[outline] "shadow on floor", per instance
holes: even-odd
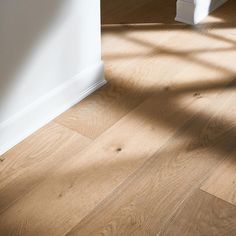
[[[216,34],[210,31],[212,28],[222,30],[236,27],[236,22],[231,18],[234,14],[235,4],[233,1],[227,3],[210,15],[217,20],[202,23],[196,26],[188,26],[174,22],[175,10],[176,1],[170,0],[165,1],[151,0],[145,2],[142,0],[136,1],[130,0],[126,1],[118,0],[114,1],[102,0],[102,9],[103,35],[110,34],[118,35],[122,33],[122,39],[136,44],[145,47],[149,48],[148,54],[143,55],[137,52],[133,54],[122,52],[104,56],[105,60],[117,60],[130,59],[149,55],[168,56],[178,57],[184,60],[190,61],[197,65],[215,70],[219,70],[229,77],[224,82],[204,83],[202,82],[179,85],[178,89],[163,91],[156,88],[139,91],[138,89],[131,86],[127,86],[124,82],[120,83],[123,79],[115,76],[110,80],[110,86],[131,94],[135,97],[140,96],[147,98],[153,96],[160,101],[159,106],[170,108],[165,112],[174,113],[181,113],[181,117],[193,117],[193,111],[187,110],[183,111],[178,103],[178,98],[186,93],[196,93],[196,91],[209,91],[227,89],[231,90],[236,88],[235,72],[231,70],[198,57],[197,55],[207,52],[218,52],[236,51],[236,41],[221,34]],[[228,148],[235,149],[236,131],[234,124],[229,124],[213,114],[208,114],[199,112],[197,117],[194,118],[192,128],[190,124],[186,134],[192,139],[194,143],[198,143],[199,145],[212,146],[219,152],[228,152]],[[140,31],[149,31],[151,30],[190,30],[197,34],[200,34],[223,43],[227,43],[229,47],[220,47],[211,49],[207,48],[192,50],[174,50],[164,46],[160,46],[132,36],[129,32]],[[216,131],[215,138],[203,144],[207,140],[203,137],[195,135],[197,131],[203,124],[216,124]],[[175,116],[166,120],[157,118],[156,122],[165,127],[178,127],[181,125],[175,120]],[[143,113],[139,115],[149,119],[148,114]],[[161,9],[165,6],[165,11],[159,11],[156,9]],[[136,4],[140,6],[135,8]]]

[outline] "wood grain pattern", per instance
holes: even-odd
[[[128,91],[118,86],[113,83],[109,83],[103,87],[103,88],[96,92],[55,119],[55,123],[56,122],[62,125],[80,133],[94,140],[97,137],[114,124],[120,119],[144,100],[144,96],[140,94],[129,93]]]
[[[109,194],[133,172],[138,168],[158,149],[167,142],[173,134],[199,111],[208,110],[210,101],[213,109],[218,108],[223,94],[218,98],[218,102],[215,101],[218,93],[208,96],[208,92],[203,92],[204,97],[200,99],[192,94],[187,93],[183,95],[178,95],[178,101],[175,94],[179,92],[180,88],[171,87],[171,90],[163,91],[147,100],[133,111],[123,118],[86,148],[83,151],[61,164],[61,166],[52,170],[50,175],[36,188],[31,190],[22,198],[1,215],[0,226],[0,232],[5,235],[18,232],[25,235],[61,235],[66,232],[85,216],[102,200]],[[227,80],[225,84],[227,92],[232,84],[227,85]],[[193,112],[189,109],[195,107]],[[143,143],[143,140],[148,140],[148,142]],[[32,212],[35,212],[33,219]]]
[[[215,107],[219,101],[225,100],[224,104],[220,107],[218,107],[213,115],[204,117],[200,112],[189,122],[159,151],[131,176],[117,189],[99,205],[72,230],[68,235],[125,235],[157,235],[169,220],[171,216],[180,206],[184,200],[194,191],[200,187],[201,183],[220,162],[235,150],[234,141],[236,136],[234,127],[227,126],[218,120],[219,113],[223,114],[232,103],[235,94],[225,92],[217,97],[214,101]],[[188,137],[192,133],[194,137]]]
[[[36,134],[1,158],[0,169],[0,235],[49,236],[58,236],[67,234],[83,236],[100,234],[107,235],[154,235],[172,233],[181,218],[177,219],[179,215],[183,216],[183,224],[189,220],[190,227],[181,226],[176,232],[183,236],[187,232],[195,232],[194,225],[199,224],[203,235],[223,233],[228,236],[234,235],[234,207],[198,191],[201,185],[215,173],[222,172],[225,160],[235,154],[235,116],[236,38],[234,33],[236,25],[235,0],[229,2],[198,26],[186,26],[173,21],[176,0],[144,0],[103,0],[103,58],[105,62],[107,85],[59,117],[41,132]],[[199,204],[193,212],[191,201],[198,202],[199,198]],[[227,175],[230,181],[234,178],[231,170]],[[224,209],[221,216],[217,204]],[[207,229],[203,221],[214,227]],[[189,218],[191,212],[196,213]],[[203,211],[206,218],[202,218]]]
[[[86,136],[94,139],[101,134],[129,112],[153,94],[164,88],[184,82],[191,84],[201,82],[205,84],[223,80],[233,76],[236,72],[234,63],[235,53],[235,41],[230,32],[226,32],[218,28],[214,31],[214,24],[210,21],[195,29],[185,25],[174,22],[176,1],[168,0],[164,2],[160,0],[136,1],[130,0],[126,1],[118,0],[114,1],[102,0],[102,16],[104,24],[102,28],[103,58],[105,62],[105,73],[108,84],[104,88],[71,109],[56,119],[56,122],[81,133]],[[156,13],[156,9],[164,9],[163,12]],[[231,21],[236,17],[231,13]],[[220,61],[221,58],[227,58],[227,60]],[[133,3],[136,7],[130,7]],[[235,24],[231,23],[231,29]],[[190,43],[194,39],[194,43]]]
[[[185,99],[177,110],[173,109],[165,101],[165,106],[161,105],[166,99],[167,94],[164,93],[161,100],[154,98],[147,101],[122,119],[98,138],[87,148],[77,155],[61,164],[61,166],[52,170],[50,175],[43,182],[17,202],[1,215],[0,224],[0,233],[4,235],[16,234],[33,235],[62,235],[75,225],[79,221],[89,213],[95,206],[109,194],[120,184],[134,171],[142,165],[148,157],[149,157],[167,141],[179,127],[192,117],[192,113],[183,116],[181,112],[194,104],[194,102],[198,103],[201,101],[190,95],[186,95]],[[175,121],[177,124],[166,128],[158,125],[157,119],[162,120]],[[208,102],[208,99],[202,99],[201,103]],[[146,143],[142,143],[144,140],[150,140]],[[35,216],[31,217],[33,211]]]
[[[89,144],[90,140],[64,127],[52,122],[34,134],[2,156],[5,160],[0,163],[0,212],[2,212],[11,206],[16,201],[23,197],[27,193],[45,179],[52,169],[60,165],[65,161],[66,161],[72,156],[77,153]]]
[[[230,203],[236,205],[236,152],[234,152],[234,153],[219,165],[209,178],[203,185],[201,189],[209,193]],[[225,113],[221,118],[222,122],[225,118],[226,119],[229,127],[230,127],[235,130],[234,131],[236,134],[236,108],[235,103],[236,99],[236,95],[234,94],[231,100],[231,104],[229,103],[227,111],[229,113]],[[233,144],[236,150],[236,136],[232,136]],[[222,135],[220,130],[218,131],[219,135]]]
[[[213,196],[199,190],[197,190],[187,199],[184,202],[165,227],[165,229],[157,236],[187,236],[191,235],[196,236],[210,235],[219,236],[231,236],[236,235],[236,208],[233,206]]]
[[[236,207],[236,151],[232,156],[228,158],[220,165],[203,185],[201,189],[211,194],[228,202],[235,205]]]

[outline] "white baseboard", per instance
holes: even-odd
[[[193,25],[198,23],[206,17],[211,12],[226,2],[228,0],[178,0],[177,3],[177,14],[175,20],[181,22]]]
[[[17,144],[37,130],[74,105],[106,83],[104,76],[104,67],[102,62],[98,64],[88,68],[84,70],[73,78],[68,80],[69,81],[54,89],[49,93],[45,95],[20,112],[16,114],[5,122],[0,123],[0,155],[1,155]]]

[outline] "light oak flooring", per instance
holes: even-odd
[[[108,84],[60,116],[5,154],[0,157],[0,236],[47,236],[74,235],[83,236],[91,235],[144,236],[236,236],[236,13],[236,3],[232,0],[209,16],[199,26],[188,26],[174,21],[176,0],[102,0],[103,59],[105,63],[105,71]]]

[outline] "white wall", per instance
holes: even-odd
[[[104,82],[102,71],[100,33],[100,0],[1,0],[0,3],[0,154],[4,152],[53,118],[103,84]]]
[[[202,20],[211,12],[220,6],[228,0],[177,0],[177,13],[176,20],[184,23],[191,24],[196,24],[200,22]]]

